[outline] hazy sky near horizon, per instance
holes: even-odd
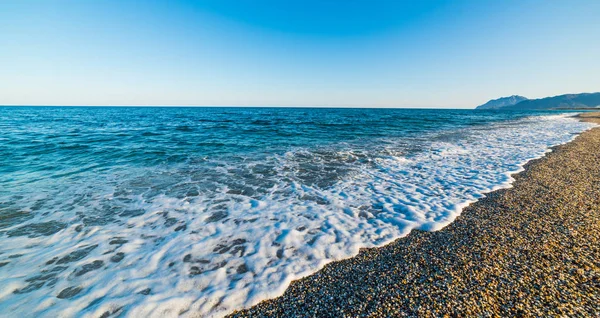
[[[0,105],[203,105],[413,107],[436,107],[469,108],[493,98],[515,94],[535,97],[600,90],[600,0],[544,1],[516,0],[494,1],[398,1],[356,0],[338,1],[322,0],[286,1],[249,0],[163,1],[57,1],[4,0],[0,2]]]

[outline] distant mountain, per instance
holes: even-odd
[[[476,107],[476,109],[496,109],[503,108],[505,107],[514,105],[523,101],[528,100],[527,98],[522,96],[516,95],[512,95],[512,96],[495,99],[489,101],[482,105]]]
[[[496,109],[509,110],[542,109],[573,108],[591,108],[600,107],[600,93],[583,93],[579,94],[568,94],[538,99],[527,99],[521,96],[515,95],[494,100],[492,100],[483,105],[476,107],[476,109]]]
[[[568,94],[538,99],[527,100],[507,107],[502,109],[516,110],[521,109],[545,109],[568,108],[594,108],[600,106],[600,93],[583,93],[581,94]]]

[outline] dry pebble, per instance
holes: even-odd
[[[494,317],[509,316],[565,316],[598,317],[600,311],[600,128],[595,128],[578,136],[573,142],[557,147],[545,157],[528,163],[524,172],[516,174],[513,188],[495,191],[463,210],[462,215],[446,228],[436,232],[414,231],[409,235],[381,248],[363,249],[356,257],[327,265],[317,273],[293,282],[281,297],[264,301],[251,308],[231,313],[232,317],[368,317],[460,316]],[[579,116],[586,120],[600,123],[600,113],[589,113]]]

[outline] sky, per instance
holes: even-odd
[[[0,4],[0,105],[134,105],[391,107],[472,108],[490,99],[517,94],[532,98],[571,93],[600,91],[600,1],[567,0],[439,1],[327,0],[242,0],[170,1],[2,0]]]

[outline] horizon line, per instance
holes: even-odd
[[[441,107],[437,106],[429,107],[425,106],[411,107],[406,107],[370,106],[327,106],[323,105],[315,106],[301,105],[285,106],[263,105],[260,106],[256,105],[38,105],[40,104],[32,105],[11,105],[7,104],[5,105],[0,105],[0,107],[121,107],[144,108],[324,108],[322,109],[332,108],[349,109],[347,108],[366,109],[462,109],[466,110],[471,109],[475,109],[475,107],[466,108],[452,107]]]

